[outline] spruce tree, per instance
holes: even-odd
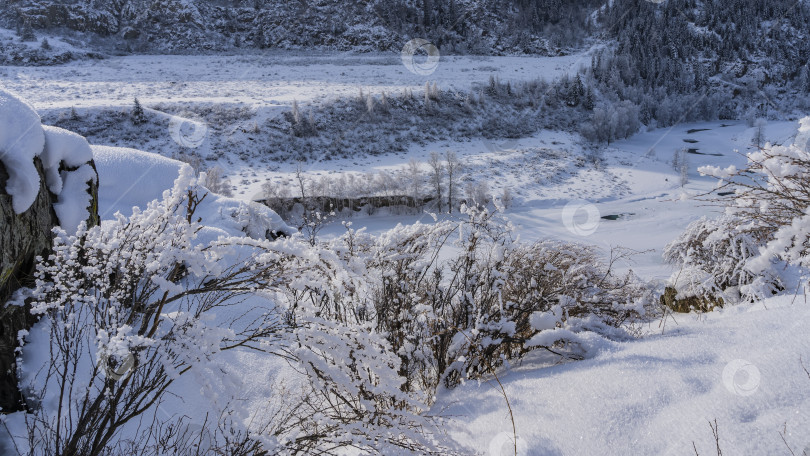
[[[135,125],[139,125],[146,122],[146,117],[142,106],[136,97],[134,100],[134,106],[131,115],[132,121]]]

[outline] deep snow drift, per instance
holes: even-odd
[[[810,376],[803,370],[800,357],[810,369],[810,341],[805,332],[810,320],[810,306],[803,296],[786,296],[751,305],[744,305],[704,315],[680,314],[642,328],[647,334],[639,340],[598,343],[590,359],[560,364],[557,356],[538,354],[498,374],[508,396],[517,429],[519,454],[528,456],[588,454],[642,454],[675,455],[694,454],[693,441],[700,454],[715,454],[715,442],[708,422],[717,420],[723,454],[752,455],[791,454],[781,435],[797,456],[810,445]],[[492,378],[484,382],[470,383],[442,395],[432,411],[457,417],[450,435],[489,456],[514,454],[510,414],[498,385]]]

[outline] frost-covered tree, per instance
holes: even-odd
[[[754,134],[752,138],[752,143],[753,147],[758,148],[763,147],[766,141],[765,134],[765,130],[767,123],[765,119],[759,118],[755,120],[753,127],[754,127]]]
[[[447,184],[448,212],[452,213],[455,202],[457,191],[458,193],[458,180],[460,176],[462,164],[454,151],[449,150],[445,153],[447,177]]]
[[[581,132],[585,138],[593,142],[600,142],[609,143],[614,140],[627,138],[638,131],[640,124],[638,107],[626,100],[616,104],[605,102],[599,103],[594,108],[589,122],[585,123],[582,128]]]
[[[417,160],[412,158],[408,164],[407,171],[410,184],[409,186],[410,194],[414,204],[421,198],[422,192],[423,179],[422,164]]]
[[[136,125],[139,125],[145,123],[147,119],[146,118],[144,110],[138,98],[135,98],[131,115],[132,122]]]
[[[231,182],[224,175],[224,171],[220,166],[215,166],[208,169],[205,173],[205,178],[203,185],[212,192],[225,196],[232,196]]]
[[[430,167],[430,178],[437,204],[437,210],[442,213],[443,207],[443,192],[445,173],[445,166],[438,152],[434,151],[430,153],[430,155],[428,163]]]

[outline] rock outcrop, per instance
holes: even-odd
[[[16,214],[12,207],[12,197],[4,190],[9,177],[4,165],[0,164],[0,406],[4,412],[18,409],[20,400],[15,372],[15,349],[18,345],[17,336],[19,331],[30,328],[34,321],[28,307],[18,302],[9,302],[14,292],[20,288],[32,285],[36,257],[46,255],[51,246],[51,230],[59,223],[53,208],[53,199],[45,184],[45,179],[41,180],[39,193],[33,205],[22,214]],[[35,158],[37,171],[44,176],[42,165],[39,158]]]
[[[22,405],[15,368],[19,332],[30,328],[35,321],[30,312],[30,307],[21,296],[14,295],[19,289],[33,285],[37,256],[48,256],[51,247],[53,228],[61,225],[56,209],[86,205],[86,212],[77,211],[90,226],[98,223],[97,177],[91,153],[77,185],[62,186],[63,182],[76,181],[77,160],[86,159],[90,149],[82,137],[70,136],[69,148],[52,139],[48,144],[38,117],[31,107],[10,93],[0,90],[0,414],[20,410]],[[56,132],[54,138],[67,137],[67,132]],[[64,156],[65,152],[79,149],[72,157]],[[83,194],[72,197],[65,191],[75,191]],[[86,179],[88,168],[94,173]],[[47,167],[43,160],[51,162]]]
[[[664,306],[675,312],[682,313],[688,313],[693,311],[700,312],[710,312],[717,308],[723,308],[725,304],[723,298],[710,296],[693,296],[678,298],[676,289],[672,287],[666,287],[665,292],[660,298],[660,303]]]

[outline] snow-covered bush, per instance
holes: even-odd
[[[201,243],[196,238],[204,228],[194,214],[203,196],[190,167],[184,166],[173,188],[144,209],[87,230],[82,224],[74,236],[58,230],[52,255],[39,264],[32,311],[41,318],[28,335],[19,362],[29,413],[25,416],[27,436],[12,435],[20,453],[43,455],[72,454],[142,454],[152,448],[157,455],[177,448],[185,433],[181,421],[156,414],[156,408],[171,394],[173,385],[189,371],[206,380],[201,387],[215,398],[213,406],[222,413],[219,422],[192,432],[194,440],[205,440],[214,453],[243,454],[334,454],[347,447],[379,455],[409,451],[428,455],[443,451],[434,437],[432,421],[419,415],[427,406],[400,389],[399,360],[383,337],[356,319],[344,317],[354,312],[352,276],[346,273],[339,257],[294,238],[273,242],[242,237],[224,237]],[[248,350],[285,360],[305,379],[294,388],[278,392],[282,405],[267,414],[247,417],[232,404],[243,395],[238,378],[222,354],[234,350]],[[322,312],[317,303],[332,302],[332,312]],[[153,422],[144,433],[143,420]],[[166,441],[174,441],[173,446],[161,448]]]
[[[225,196],[232,196],[231,184],[229,179],[224,176],[224,170],[218,166],[214,166],[205,171],[205,175],[204,186],[212,192]]]
[[[586,139],[592,142],[605,142],[609,144],[612,140],[627,138],[639,130],[640,126],[639,117],[639,108],[627,100],[618,103],[602,102],[596,105],[589,121],[583,124],[580,132]]]
[[[469,207],[464,209],[464,222],[456,224],[446,221],[431,225],[399,226],[377,238],[351,230],[332,246],[363,272],[366,292],[355,299],[367,304],[360,313],[386,336],[392,348],[400,357],[400,375],[406,378],[404,386],[407,390],[422,392],[429,401],[439,384],[453,386],[465,378],[475,378],[491,372],[507,360],[520,358],[534,349],[552,350],[582,341],[577,332],[591,330],[608,337],[623,332],[617,328],[629,318],[644,313],[645,289],[632,275],[617,277],[611,271],[612,262],[601,262],[597,251],[586,246],[548,241],[530,245],[513,241],[511,226],[494,213],[483,208]],[[578,357],[584,353],[569,345],[565,356]]]
[[[496,218],[486,210],[469,209],[470,220],[460,227],[459,256],[450,261],[449,270],[450,281],[447,297],[453,323],[457,329],[447,350],[449,368],[444,373],[445,384],[449,386],[464,378],[474,378],[492,371],[503,363],[521,358],[533,350],[542,349],[561,354],[554,347],[564,348],[566,357],[579,359],[591,349],[578,333],[592,331],[606,337],[626,335],[620,328],[628,319],[634,319],[646,313],[647,295],[646,286],[631,273],[621,276],[615,274],[612,267],[616,259],[625,254],[613,252],[610,261],[604,262],[597,250],[588,246],[551,240],[530,244],[515,242],[511,236],[511,226],[498,223]]]
[[[771,272],[763,273],[761,282],[757,280],[758,276],[747,269],[748,262],[759,255],[759,248],[766,242],[769,232],[736,215],[725,215],[712,219],[703,218],[690,224],[684,232],[666,247],[663,254],[665,261],[677,268],[670,281],[670,285],[676,293],[677,299],[695,298],[699,309],[709,310],[716,305],[749,301],[766,296],[782,288],[780,279]],[[755,282],[760,283],[760,287],[751,287]]]
[[[797,267],[800,275],[805,275],[810,262],[810,152],[806,149],[810,135],[810,118],[803,118],[800,123],[794,144],[782,145],[765,144],[762,148],[748,154],[748,167],[740,170],[733,166],[723,169],[713,166],[700,167],[699,172],[721,179],[717,192],[733,190],[733,194],[726,201],[726,214],[715,220],[702,220],[691,224],[684,234],[668,246],[664,255],[666,260],[679,268],[670,281],[670,285],[677,293],[677,298],[697,298],[717,303],[721,300],[735,302],[764,298],[787,288],[794,289],[788,267]]]

